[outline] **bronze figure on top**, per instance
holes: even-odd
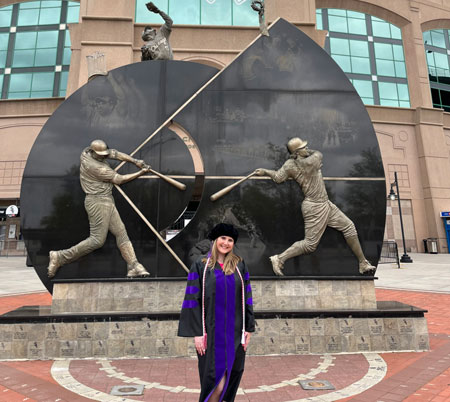
[[[165,13],[157,8],[153,2],[150,2],[145,5],[149,11],[159,14],[164,20],[165,22],[158,31],[150,26],[146,26],[142,34],[142,38],[146,43],[141,48],[142,57],[141,58],[142,61],[151,60],[173,60],[173,54],[169,41],[169,37],[172,30],[173,20]]]
[[[341,232],[350,248],[359,261],[359,273],[364,274],[373,274],[375,269],[365,257],[360,244],[354,223],[335,205],[329,200],[321,170],[323,156],[321,152],[308,149],[306,141],[297,137],[289,140],[287,147],[291,156],[278,171],[259,168],[254,172],[259,176],[269,176],[275,183],[281,183],[291,178],[299,184],[304,194],[304,199],[301,206],[305,228],[305,236],[303,240],[296,242],[283,252],[270,258],[275,275],[283,275],[284,261],[297,256],[312,253],[316,249],[327,226],[331,227]]]

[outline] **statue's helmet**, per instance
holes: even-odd
[[[288,141],[287,146],[288,150],[291,154],[295,152],[297,150],[306,147],[307,143],[307,141],[305,141],[298,137],[294,137]]]
[[[96,153],[97,155],[101,155],[104,156],[109,154],[108,146],[107,145],[104,141],[100,140],[93,140],[90,145],[90,149]]]

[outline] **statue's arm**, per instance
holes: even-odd
[[[165,23],[162,28],[166,27],[169,32],[170,32],[173,25],[173,21],[170,16],[163,12],[164,11],[159,10],[159,13],[163,19],[164,19]]]
[[[147,164],[146,165],[145,161],[136,159],[133,157],[129,155],[113,149],[110,149],[109,159],[113,159],[132,163],[135,165],[140,168],[149,167],[151,166]]]
[[[255,171],[258,176],[269,176],[273,181],[277,183],[281,183],[289,179],[289,175],[287,171],[284,166],[277,170],[278,171],[260,168]]]
[[[135,179],[149,172],[148,167],[146,167],[134,173],[123,175],[117,173],[113,178],[111,181],[114,184],[120,185],[126,183]]]

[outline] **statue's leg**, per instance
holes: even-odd
[[[315,251],[326,228],[328,220],[329,208],[327,203],[315,203],[304,201],[302,205],[302,210],[305,228],[305,239],[296,242],[283,252],[281,254],[270,257],[274,272],[278,275],[283,275],[282,271],[285,261],[296,256],[307,254]]]
[[[116,238],[116,243],[120,251],[123,258],[127,264],[127,277],[133,277],[148,276],[150,275],[146,269],[137,260],[133,246],[127,234],[125,226],[121,219],[116,207],[114,206],[110,222],[109,229]]]
[[[85,208],[88,215],[90,230],[90,236],[84,240],[68,249],[56,251],[50,251],[50,262],[48,268],[48,276],[53,277],[59,268],[78,259],[103,246],[105,242],[107,235],[112,208],[114,206],[111,202],[92,197],[86,197],[85,204]]]
[[[370,262],[366,259],[361,246],[358,236],[356,228],[353,222],[337,207],[333,204],[331,202],[332,206],[332,210],[330,217],[329,226],[334,228],[342,232],[347,243],[351,250],[358,260],[359,266],[359,271],[361,274],[368,273],[372,273],[376,268],[370,264]]]

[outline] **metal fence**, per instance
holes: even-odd
[[[0,256],[25,256],[27,255],[25,245],[23,240],[0,240]]]
[[[382,245],[382,247],[380,255],[379,264],[388,263],[393,263],[397,264],[397,267],[400,268],[400,263],[397,243],[394,241],[384,241]]]

